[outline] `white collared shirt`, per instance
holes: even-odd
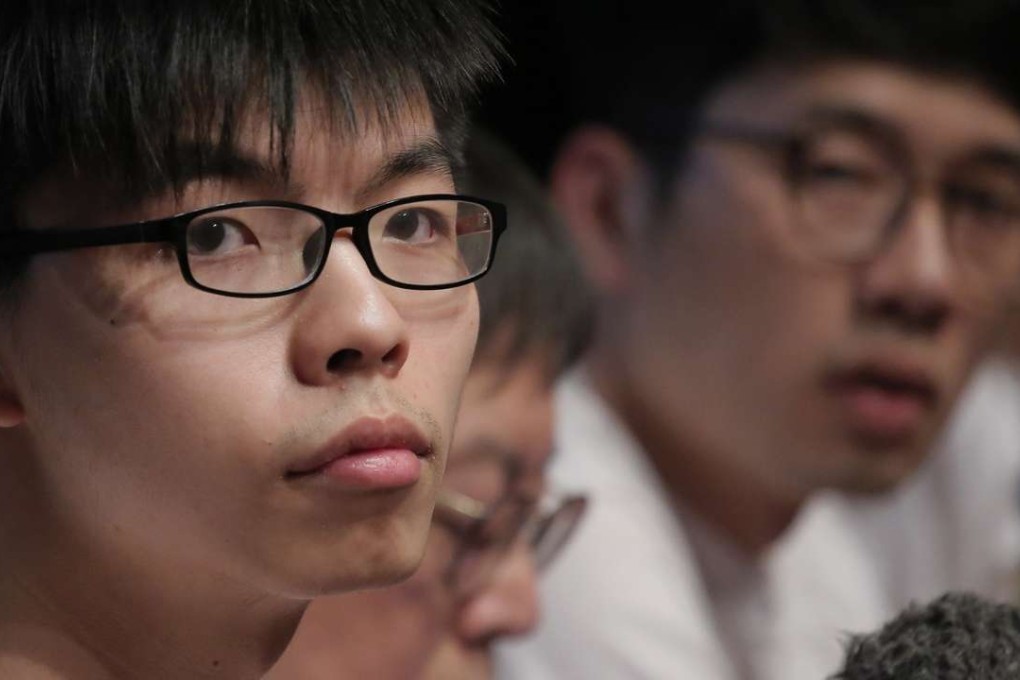
[[[839,668],[847,635],[874,630],[912,599],[927,600],[950,588],[966,586],[986,594],[1018,560],[1020,533],[1014,499],[1020,459],[1020,383],[1005,381],[1000,371],[983,372],[939,452],[911,485],[884,500],[849,500],[836,493],[819,494],[805,506],[787,533],[758,561],[744,559],[725,538],[671,500],[641,448],[580,371],[573,372],[558,388],[558,447],[549,473],[555,487],[589,493],[589,512],[569,545],[541,580],[543,619],[534,636],[498,647],[498,676],[507,680],[662,680],[678,678],[713,680],[822,680]],[[932,563],[954,553],[968,536],[972,553],[948,565]],[[1015,402],[1012,424],[988,429]],[[951,497],[955,505],[934,515],[929,512]],[[983,449],[969,460],[961,451]],[[903,540],[905,530],[918,540]]]

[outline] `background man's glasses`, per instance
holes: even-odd
[[[536,567],[542,569],[552,561],[570,537],[582,518],[587,505],[587,498],[577,495],[561,497],[548,493],[539,498],[511,495],[494,504],[487,504],[465,495],[450,491],[443,491],[437,504],[436,519],[452,532],[458,541],[458,548],[446,574],[449,585],[459,597],[465,597],[477,592],[487,584],[514,543],[519,540],[527,541],[533,552]]]
[[[859,121],[849,120],[793,132],[770,130],[739,124],[709,122],[698,128],[699,134],[756,145],[780,153],[794,206],[796,238],[812,254],[829,261],[851,263],[868,261],[891,239],[922,188],[902,143],[889,132]],[[938,188],[942,217],[954,256],[967,275],[990,287],[1006,286],[1011,293],[1020,291],[1020,159],[979,151],[971,158],[966,158],[951,167]]]
[[[482,276],[491,264],[499,236],[506,228],[505,206],[492,201],[459,195],[431,194],[390,201],[353,214],[340,214],[301,204],[281,201],[250,201],[209,207],[167,218],[126,225],[86,229],[19,230],[0,234],[0,254],[21,255],[99,246],[166,242],[175,246],[182,275],[189,284],[206,292],[235,297],[272,297],[296,292],[310,285],[322,272],[337,230],[351,229],[351,239],[376,279],[401,288],[426,290],[449,288],[466,284]]]

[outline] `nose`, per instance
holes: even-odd
[[[299,380],[312,386],[333,383],[357,372],[378,372],[390,378],[398,374],[408,355],[409,339],[406,321],[387,294],[387,285],[373,277],[362,257],[348,237],[340,231],[332,245],[328,260],[320,277],[302,293],[299,315],[292,332],[292,363]]]
[[[487,586],[463,603],[457,618],[457,634],[463,643],[471,646],[483,644],[501,637],[512,637],[530,632],[537,624],[539,613],[536,570],[531,549],[524,541],[518,541],[506,556]]]
[[[892,238],[876,256],[863,266],[858,301],[862,314],[914,333],[934,334],[944,325],[952,312],[957,294],[955,277],[956,272],[941,208],[938,201],[919,197],[905,211]]]

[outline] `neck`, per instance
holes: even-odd
[[[114,573],[78,558],[54,570],[54,564],[27,572],[18,570],[4,574],[0,587],[0,676],[6,678],[5,670],[24,668],[25,673],[9,673],[10,677],[91,680],[144,677],[153,679],[190,677],[259,678],[280,654],[297,625],[302,606],[271,606],[255,597],[242,598],[228,592],[231,585],[222,583],[217,592],[200,586],[193,573],[184,578],[169,575],[157,588],[145,586],[132,574]]]
[[[703,522],[720,532],[740,551],[749,558],[757,558],[778,540],[791,524],[803,503],[803,497],[778,491],[761,475],[754,470],[739,464],[743,457],[724,455],[708,446],[695,444],[689,433],[689,417],[684,414],[669,414],[668,418],[658,416],[659,411],[635,390],[631,389],[619,362],[608,358],[606,354],[596,351],[591,354],[589,367],[596,389],[621,418],[638,441],[670,494],[686,509],[696,513]]]
[[[0,508],[0,561],[0,679],[38,680],[110,680],[117,678],[177,679],[182,678],[259,678],[283,651],[307,603],[267,597],[222,575],[211,574],[197,563],[174,562],[173,550],[154,558],[118,542],[116,526],[100,535],[85,536],[70,523],[51,522],[54,511],[28,505],[14,508],[6,501]],[[30,508],[40,514],[25,513]]]

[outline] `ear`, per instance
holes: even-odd
[[[550,173],[550,188],[552,197],[572,234],[576,246],[591,281],[608,293],[626,286],[630,267],[630,252],[634,245],[648,208],[648,172],[638,154],[622,135],[608,127],[591,125],[581,128],[570,135],[559,151]]]
[[[24,408],[18,395],[7,375],[6,371],[0,366],[0,428],[9,428],[16,427],[24,423],[25,419],[25,413]]]

